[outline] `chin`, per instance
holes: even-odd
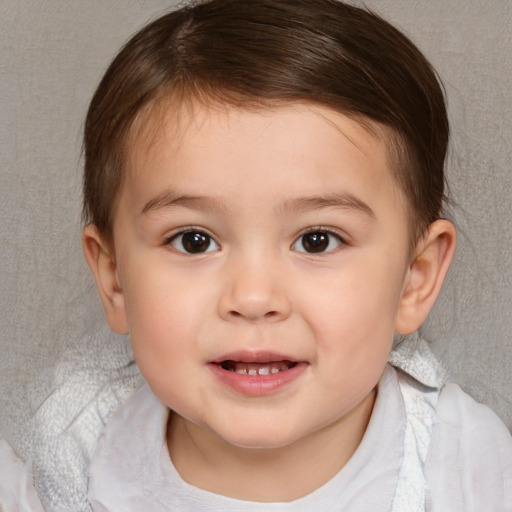
[[[263,429],[255,429],[251,431],[242,426],[239,431],[230,433],[225,433],[216,432],[216,435],[228,444],[237,448],[252,450],[274,450],[282,448],[292,444],[298,440],[298,436],[294,436],[287,432],[283,432],[283,429],[276,431],[276,429],[267,430]]]

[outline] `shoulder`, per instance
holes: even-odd
[[[152,392],[148,386],[144,385],[110,419],[93,455],[89,469],[88,498],[93,510],[133,510],[126,504],[137,503],[143,497],[150,482],[158,477],[161,453],[164,445],[166,424],[169,411]]]
[[[425,468],[429,505],[428,510],[437,511],[448,510],[469,512],[473,511],[504,512],[512,510],[512,437],[506,427],[490,408],[475,401],[455,384],[448,383],[442,389],[437,403],[435,421]]]
[[[454,445],[465,449],[460,451],[458,457],[470,462],[476,462],[479,468],[486,459],[491,459],[495,463],[499,463],[500,467],[512,470],[512,436],[503,423],[489,407],[476,401],[462,390],[458,385],[449,382],[443,388],[440,394],[436,410],[436,420],[432,436],[433,449],[438,443],[446,449]],[[474,461],[475,453],[485,457]]]
[[[125,472],[130,468],[138,465],[135,461],[145,457],[149,450],[159,450],[165,433],[165,427],[168,411],[152,392],[149,386],[145,385],[136,392],[110,419],[99,441],[91,462],[90,472],[92,476],[95,469],[106,468],[110,471],[116,471]]]
[[[28,512],[42,512],[43,510],[33,485],[32,474],[29,465],[24,463],[18,459],[11,448],[6,441],[0,438],[0,510],[7,512],[11,511]]]

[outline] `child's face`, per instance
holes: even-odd
[[[295,105],[258,112],[201,108],[171,116],[149,137],[140,137],[130,152],[128,170],[115,213],[114,240],[119,314],[113,328],[130,331],[136,359],[145,378],[159,398],[200,432],[214,432],[221,440],[240,447],[274,448],[290,445],[309,435],[320,435],[328,426],[341,428],[349,413],[366,414],[374,399],[373,392],[388,358],[409,266],[406,205],[389,169],[385,139],[371,134],[355,121],[324,107]]]

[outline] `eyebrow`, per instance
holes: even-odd
[[[301,197],[288,200],[276,209],[277,213],[296,213],[327,208],[332,208],[358,211],[376,220],[375,212],[363,201],[352,194],[348,193],[337,193],[324,196]],[[220,210],[225,210],[224,202],[216,198],[207,196],[200,196],[181,194],[169,190],[162,193],[147,202],[140,213],[142,214],[161,209],[180,207],[209,211]]]
[[[358,211],[376,220],[375,212],[362,200],[350,193],[335,193],[325,196],[301,197],[287,201],[278,209],[281,211],[294,213],[304,211],[311,211],[326,208],[332,208]]]
[[[206,196],[198,196],[183,194],[179,194],[173,191],[165,191],[147,202],[142,209],[141,214],[144,214],[155,210],[179,207],[209,211],[225,209],[223,202],[215,198]]]

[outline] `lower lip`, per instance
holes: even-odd
[[[213,363],[209,365],[213,372],[222,383],[238,393],[249,396],[262,396],[271,394],[289,385],[303,373],[307,366],[305,362],[300,362],[291,368],[274,374],[262,375],[249,375],[241,374],[223,369],[220,365]]]

